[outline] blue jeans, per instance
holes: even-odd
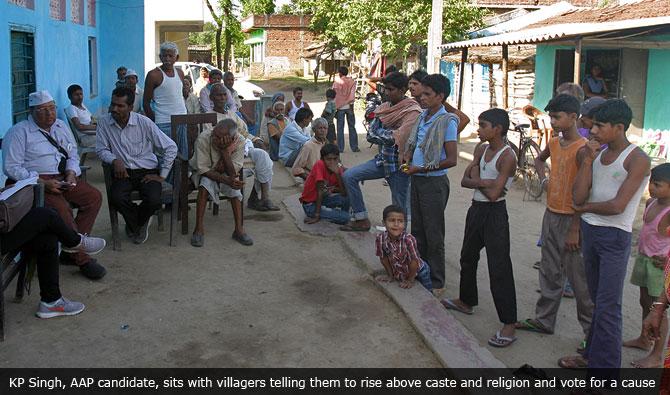
[[[343,178],[351,204],[354,220],[360,220],[367,219],[368,216],[359,182],[367,180],[381,179],[385,177],[384,167],[375,165],[377,160],[373,159],[351,168],[345,171]],[[410,177],[401,171],[396,171],[387,179],[390,187],[392,200],[392,204],[402,207],[406,214],[409,215],[409,201],[408,197]]]
[[[325,219],[337,224],[346,224],[350,221],[349,206],[349,199],[345,196],[338,194],[331,194],[323,198],[321,206],[320,215],[320,219]],[[315,216],[316,208],[316,203],[303,203],[303,209],[307,217],[313,218]]]
[[[239,110],[235,113],[243,120],[245,120],[246,126],[247,124],[248,131],[251,135],[256,136],[257,136],[257,130],[258,132],[257,125],[255,124],[250,124],[250,123],[246,121],[246,119]]]
[[[617,228],[591,225],[582,220],[581,224],[582,244],[582,252],[588,289],[594,304],[594,308],[591,327],[584,356],[588,361],[588,369],[599,368],[619,369],[621,365],[622,335],[622,297],[627,265],[631,249],[631,233]]]
[[[419,270],[416,277],[416,281],[420,282],[428,291],[432,291],[433,288],[432,285],[430,269],[429,265],[424,261],[422,260],[424,264],[423,268]]]
[[[345,115],[347,123],[349,134],[349,144],[352,151],[358,151],[358,139],[355,127],[355,117],[354,113],[353,108],[350,107],[349,109],[336,111],[337,129],[337,144],[340,152],[343,152],[345,147],[344,136],[344,129]]]

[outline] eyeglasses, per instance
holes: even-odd
[[[57,110],[57,106],[53,105],[54,106],[50,106],[39,108],[34,109],[35,113],[40,115],[44,115],[50,113],[55,113]]]

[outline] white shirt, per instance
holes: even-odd
[[[27,120],[21,121],[8,130],[4,138],[2,147],[3,159],[3,171],[7,177],[17,181],[41,175],[50,175],[59,174],[58,166],[63,155],[47,139],[40,131],[41,129],[34,121],[30,115]],[[61,119],[57,119],[49,130],[42,130],[51,136],[68,154],[68,159],[66,165],[66,170],[72,170],[78,177],[81,173],[76,142],[68,126]]]
[[[85,105],[82,102],[81,108],[73,105],[68,106],[64,111],[68,119],[72,120],[73,118],[77,118],[80,124],[85,125],[90,125],[92,120],[92,115]]]
[[[101,118],[97,127],[97,136],[96,153],[103,162],[111,164],[116,159],[120,159],[128,169],[155,169],[159,167],[159,162],[155,152],[162,154],[160,176],[165,178],[169,173],[177,153],[177,147],[174,141],[166,135],[148,117],[131,111],[127,125],[122,129],[109,113]]]

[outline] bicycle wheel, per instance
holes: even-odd
[[[522,146],[519,166],[521,170],[524,182],[526,192],[534,199],[539,199],[543,192],[543,188],[536,170],[534,162],[539,155],[540,151],[539,147],[535,141],[531,140],[527,140]]]

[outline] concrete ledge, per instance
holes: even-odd
[[[295,220],[297,226],[301,231],[320,236],[331,237],[336,236],[342,239],[346,247],[365,267],[371,279],[405,314],[414,328],[443,365],[448,368],[503,368],[507,367],[486,348],[481,346],[478,341],[453,314],[445,309],[436,298],[419,284],[408,290],[400,288],[397,283],[379,283],[373,279],[375,275],[383,272],[383,268],[375,254],[374,247],[375,232],[340,232],[337,225],[324,221],[311,225],[304,224],[304,213],[298,199],[300,195],[296,194],[286,198],[282,201]]]

